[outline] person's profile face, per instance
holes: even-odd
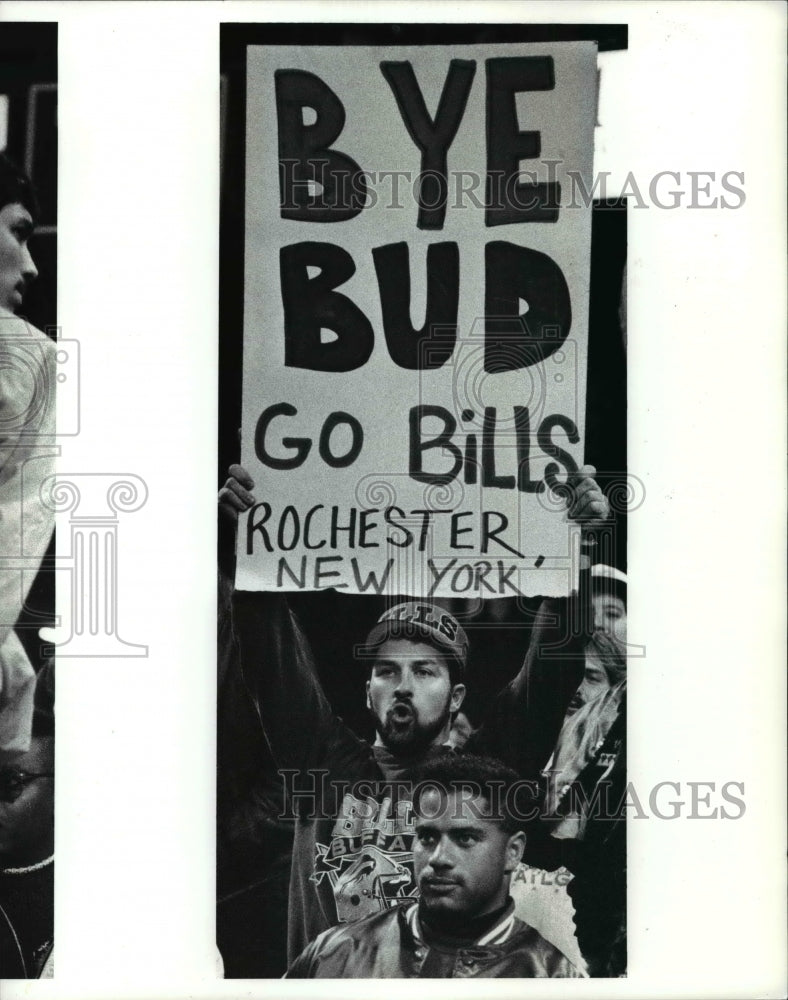
[[[418,814],[415,819],[414,868],[420,890],[422,905],[428,914],[476,917],[492,912],[504,904],[508,895],[509,877],[521,858],[524,842],[523,834],[508,834],[497,820],[489,818],[489,805],[482,796],[470,797],[459,791],[440,791],[436,789],[425,789],[418,801]]]
[[[18,203],[9,203],[0,208],[0,307],[15,313],[21,306],[28,287],[37,276],[38,272],[29,250],[28,242],[33,232],[34,226],[31,214],[24,206]]]
[[[54,737],[33,737],[28,752],[1,769],[10,773],[4,776],[3,785],[8,784],[10,791],[0,799],[0,867],[31,864],[43,860],[53,852],[54,842],[54,780],[52,776],[54,769]]]

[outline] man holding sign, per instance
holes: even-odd
[[[405,602],[384,613],[356,652],[369,671],[366,687],[367,705],[375,720],[376,736],[373,746],[354,734],[334,713],[319,683],[312,650],[284,595],[236,591],[233,600],[234,633],[243,674],[296,817],[289,904],[288,951],[291,960],[319,933],[338,922],[352,921],[416,897],[417,889],[412,872],[413,828],[410,771],[446,748],[452,719],[464,701],[468,641],[463,627],[445,609],[420,601]],[[526,775],[529,764],[519,737],[526,715],[527,685],[517,678],[493,708],[494,727],[480,727],[464,749],[491,754]],[[573,489],[570,516],[588,529],[600,526],[608,515],[607,502],[593,478],[593,468],[585,465]],[[254,506],[253,480],[237,465],[220,494],[220,506],[231,517]]]

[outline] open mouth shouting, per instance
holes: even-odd
[[[413,707],[409,702],[403,701],[399,701],[389,710],[388,714],[389,718],[394,724],[402,726],[412,724],[415,720],[415,713]]]

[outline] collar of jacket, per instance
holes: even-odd
[[[488,931],[472,944],[465,945],[458,949],[465,952],[498,947],[506,943],[512,935],[517,925],[514,910],[514,903],[510,900],[509,906],[500,920]],[[408,907],[403,909],[400,915],[403,924],[415,946],[433,947],[425,937],[421,923],[418,918],[418,901]]]

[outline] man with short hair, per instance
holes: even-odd
[[[525,838],[514,810],[518,775],[495,759],[450,753],[442,755],[421,767],[414,776],[414,871],[420,891],[420,899],[324,932],[293,962],[286,978],[487,978],[580,977],[579,973],[552,943],[514,916],[514,904],[509,895],[509,880],[522,855]]]

